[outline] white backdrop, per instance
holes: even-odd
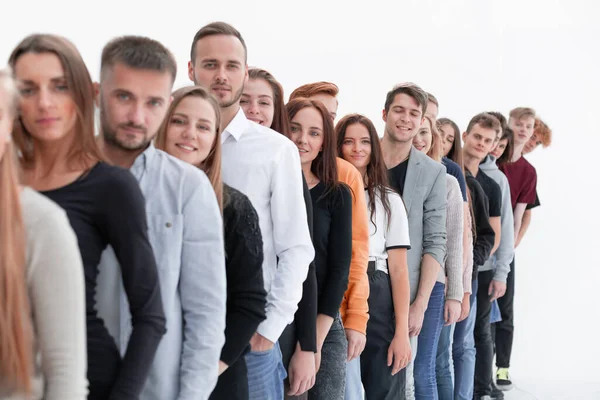
[[[553,398],[554,388],[589,388],[581,398],[598,398],[600,346],[598,338],[600,267],[600,221],[596,198],[599,186],[595,157],[600,144],[597,120],[600,88],[598,50],[600,3],[589,0],[518,1],[514,0],[438,0],[370,1],[353,4],[335,1],[248,1],[114,1],[95,2],[34,0],[2,2],[0,58],[6,61],[11,50],[25,35],[35,32],[59,33],[71,39],[80,50],[95,80],[98,76],[101,47],[112,37],[123,34],[143,34],[161,41],[175,53],[180,67],[176,87],[188,84],[186,67],[192,38],[199,27],[214,20],[225,20],[240,29],[249,47],[249,64],[270,70],[285,88],[286,96],[299,84],[327,79],[340,85],[340,116],[350,112],[361,112],[372,118],[380,130],[385,93],[397,82],[412,80],[439,97],[441,116],[451,117],[463,129],[472,115],[483,110],[499,110],[506,113],[514,106],[533,106],[554,131],[554,141],[550,149],[538,149],[529,158],[537,170],[542,207],[534,211],[532,225],[517,254],[516,334],[512,372],[517,383],[535,388],[540,399]],[[567,394],[555,398],[576,398]]]

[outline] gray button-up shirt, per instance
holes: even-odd
[[[201,170],[183,162],[150,145],[135,161],[130,170],[137,179],[145,197],[150,240],[158,265],[162,299],[167,322],[167,332],[160,344],[144,389],[140,400],[201,400],[209,397],[218,380],[218,363],[225,338],[226,282],[223,225],[221,215],[213,188],[207,177]],[[98,305],[99,311],[122,353],[126,350],[131,331],[131,318],[118,271],[118,263],[110,247],[103,255],[98,282]]]

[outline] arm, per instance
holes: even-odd
[[[302,284],[306,279],[309,265],[314,258],[314,249],[311,241],[307,223],[307,216],[302,191],[302,175],[298,151],[290,141],[280,152],[278,161],[273,164],[273,173],[271,179],[271,213],[273,224],[273,238],[275,251],[279,259],[277,268],[267,296],[266,320],[261,323],[257,331],[260,335],[273,343],[277,341],[286,325],[293,321],[294,314],[302,295]]]
[[[529,226],[531,222],[531,211],[530,209],[526,209],[524,213],[521,226],[517,239],[515,243],[515,248],[517,248],[528,229]]]
[[[492,249],[491,250],[490,255],[494,254],[498,247],[499,247],[501,238],[501,217],[490,217],[489,219],[489,223],[493,230],[495,234],[493,245]]]
[[[28,260],[30,279],[30,303],[33,313],[33,322],[40,353],[45,386],[44,399],[51,400],[80,400],[86,398],[88,383],[86,379],[86,339],[85,298],[83,268],[76,237],[63,211],[58,211],[46,214],[42,221],[36,225],[28,252]]]
[[[463,252],[462,263],[463,267],[462,271],[463,277],[463,289],[464,293],[471,293],[471,285],[472,263],[472,240],[470,208],[469,202],[464,202],[463,215]]]
[[[393,375],[405,367],[411,359],[411,348],[409,338],[409,332],[408,321],[410,302],[410,291],[408,273],[407,248],[395,248],[388,250],[388,269],[390,277],[395,319],[396,320],[394,337],[388,351],[388,366],[392,365],[392,355],[394,364],[392,372]]]
[[[446,300],[454,300],[460,303],[464,295],[462,281],[462,274],[463,266],[462,262],[463,256],[463,239],[464,227],[463,223],[464,217],[463,211],[464,205],[458,184],[452,177],[447,183],[448,187],[447,210],[447,217],[446,221],[447,227],[447,256],[445,264],[445,272],[447,279],[447,283]]]
[[[351,188],[352,204],[352,253],[348,281],[348,287],[344,295],[341,307],[344,326],[346,331],[351,330],[365,336],[368,318],[368,308],[369,284],[367,270],[369,255],[369,231],[368,212],[362,179],[358,171],[352,166],[352,178],[345,182]]]
[[[113,248],[120,265],[123,283],[129,305],[132,324],[132,330],[119,373],[110,396],[110,400],[137,398],[144,385],[158,346],[162,337],[166,331],[166,321],[163,309],[156,263],[152,248],[149,242],[144,198],[136,180],[129,172],[124,171],[121,175],[114,175],[114,187],[109,188],[99,201],[104,213],[100,221],[108,238],[108,242]]]
[[[518,236],[521,229],[521,227],[527,204],[523,203],[517,203],[514,210],[514,234],[515,232],[514,239],[515,243],[519,242],[518,241]]]
[[[224,210],[227,287],[227,309],[225,331],[225,344],[221,352],[221,361],[228,366],[232,365],[242,354],[259,325],[265,318],[266,294],[262,272],[263,254],[263,243],[258,221],[258,216],[249,199],[239,192],[231,192],[229,196],[229,201]]]
[[[196,179],[187,179],[185,185],[196,189],[185,201],[183,208],[183,245],[179,286],[183,316],[183,337],[181,363],[179,400],[195,399],[210,395],[217,382],[219,357],[225,340],[224,336],[226,307],[226,282],[223,225],[215,194],[206,175],[192,175]]]
[[[500,245],[495,254],[495,267],[494,280],[505,283],[510,269],[510,264],[514,257],[514,225],[510,193],[508,182],[504,176],[501,183],[502,195],[502,212],[501,220],[502,232]]]
[[[418,291],[415,300],[411,306],[419,309],[423,314],[427,307],[430,295],[435,284],[440,269],[444,262],[446,248],[446,179],[444,170],[440,170],[434,182],[431,190],[423,205],[424,209],[423,218],[423,258],[421,264],[421,272]]]

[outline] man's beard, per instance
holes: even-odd
[[[237,103],[239,103],[239,101],[243,93],[243,85],[234,95],[232,100],[224,102],[224,101],[219,100],[219,106],[222,108],[227,108]]]
[[[118,127],[125,128],[133,128],[138,129],[144,133],[144,138],[139,142],[131,143],[118,139],[117,130],[113,130],[108,122],[104,111],[100,108],[100,119],[101,135],[106,143],[121,150],[134,152],[146,148],[154,136],[147,136],[147,128],[142,126],[136,125],[130,122],[118,125]]]

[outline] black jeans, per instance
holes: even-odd
[[[395,375],[391,376],[392,368],[387,366],[387,353],[395,333],[395,316],[389,275],[381,271],[369,271],[368,275],[370,287],[370,293],[368,301],[369,311],[369,318],[367,328],[367,340],[365,348],[360,358],[362,380],[367,400],[400,400],[405,399],[406,373],[406,367]]]
[[[493,271],[481,271],[478,275],[477,308],[474,334],[476,353],[474,389],[474,397],[478,398],[485,395],[491,395],[492,374],[493,360],[493,347],[490,318],[492,305],[488,292],[490,283],[493,277]]]
[[[502,321],[495,323],[492,328],[495,334],[496,367],[500,368],[509,368],[513,342],[514,332],[514,303],[515,281],[515,259],[510,265],[510,271],[507,278],[507,287],[505,295],[498,299],[498,305],[501,313]]]

